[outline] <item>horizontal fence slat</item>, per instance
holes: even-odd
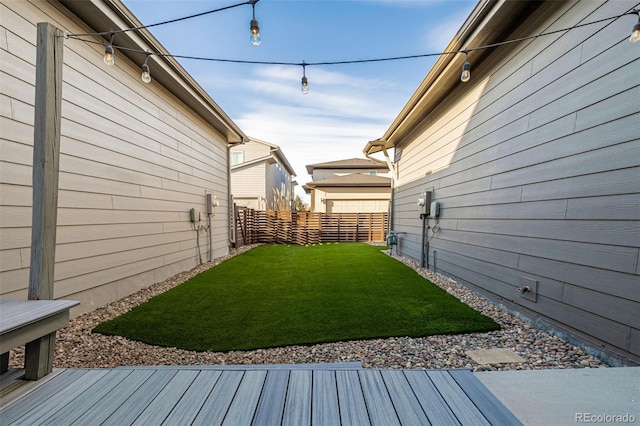
[[[302,245],[329,242],[381,242],[385,240],[388,223],[388,214],[383,212],[365,213],[322,213],[302,211],[277,211],[271,210],[261,211],[235,206],[235,214],[236,238],[235,247],[257,243],[297,244]]]

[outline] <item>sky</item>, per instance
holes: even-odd
[[[309,94],[301,93],[302,66],[227,63],[179,58],[181,64],[243,131],[247,135],[279,146],[296,173],[296,194],[309,201],[301,186],[311,181],[305,167],[310,164],[353,158],[364,158],[362,151],[367,142],[382,137],[438,58],[434,57],[354,64],[306,66]],[[260,25],[261,44],[255,47],[249,42],[252,7],[246,5],[184,21],[150,28],[151,32],[171,54],[233,60],[299,63],[346,61],[416,55],[442,52],[478,1],[458,0],[260,0],[255,7],[255,16]],[[144,25],[148,25],[236,4],[243,0],[123,0],[125,4]]]

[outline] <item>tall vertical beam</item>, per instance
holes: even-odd
[[[63,48],[62,31],[48,23],[37,23],[37,47],[36,70],[34,138],[33,163],[33,201],[30,273],[28,295],[29,300],[46,300],[54,298],[54,276],[58,194],[60,143]],[[36,381],[52,371],[56,332],[26,344],[25,356],[25,379]]]

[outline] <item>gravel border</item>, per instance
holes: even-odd
[[[294,346],[248,351],[213,352],[198,352],[179,349],[153,346],[118,336],[107,336],[90,332],[96,325],[124,313],[154,296],[170,289],[233,256],[251,249],[254,245],[243,247],[227,255],[139,291],[130,296],[73,319],[69,326],[58,331],[54,366],[73,368],[110,368],[127,365],[227,365],[244,364],[360,362],[364,368],[412,368],[416,369],[467,368],[477,371],[522,370],[561,368],[607,367],[604,363],[581,349],[545,332],[505,311],[455,282],[418,265],[410,259],[394,256],[421,275],[480,312],[491,317],[503,328],[494,332],[457,335],[442,335],[419,338],[401,337],[360,341],[351,341],[305,346]],[[466,355],[467,350],[510,348],[525,360],[521,363],[491,364],[478,364]],[[18,348],[12,352],[10,366],[19,368],[23,364],[24,348]]]

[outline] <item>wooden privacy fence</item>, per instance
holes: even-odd
[[[270,243],[311,244],[323,242],[376,242],[385,241],[387,231],[388,219],[388,213],[316,213],[304,211],[261,211],[235,206],[235,234],[236,238],[235,247],[256,243]]]

